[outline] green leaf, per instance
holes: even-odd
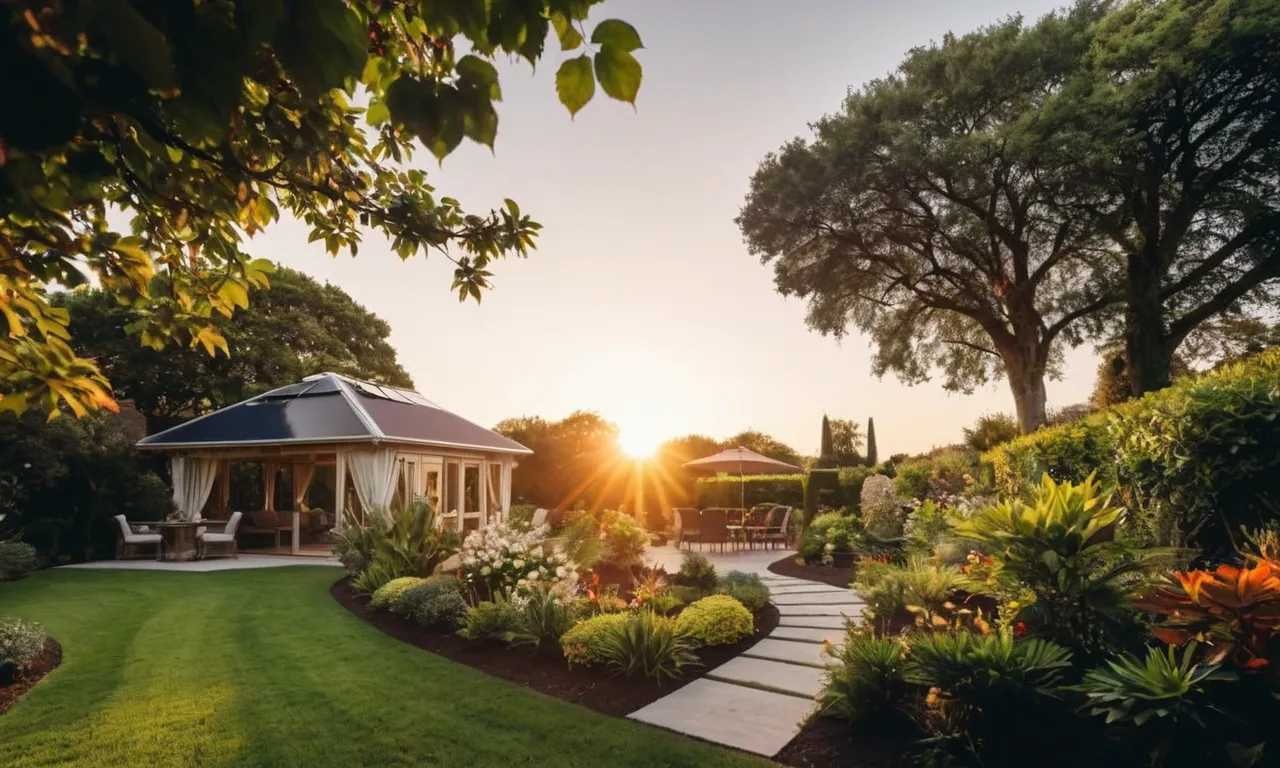
[[[573,50],[583,45],[583,38],[571,21],[561,13],[552,13],[551,18],[551,23],[556,32],[561,44],[561,51]]]
[[[629,53],[618,48],[612,44],[606,42],[595,56],[595,72],[605,93],[612,98],[634,104],[642,80],[642,71],[639,62]]]
[[[591,58],[585,54],[578,57],[564,61],[556,73],[556,90],[560,100],[573,115],[588,103],[595,93],[595,79],[592,73]]]
[[[304,3],[289,4],[285,20],[278,28],[274,43],[274,49],[290,78],[304,93],[314,96],[333,88],[342,87],[347,77],[357,78],[362,74],[367,56],[366,49],[367,28],[353,9],[342,0],[309,0]]]
[[[643,47],[640,37],[633,26],[624,21],[613,19],[607,19],[596,26],[591,37],[591,42],[601,45],[610,44],[624,52],[629,52]]]
[[[471,104],[464,117],[464,134],[470,139],[493,149],[497,131],[498,117],[492,103],[487,100],[480,100]]]
[[[379,125],[387,122],[390,118],[390,112],[388,106],[381,100],[371,100],[366,113],[366,119],[370,125]]]
[[[179,87],[179,79],[173,63],[170,47],[164,35],[153,25],[128,0],[106,0],[98,4],[99,11],[97,21],[107,39],[114,56],[141,77],[150,88],[161,91],[173,91]]]
[[[460,85],[469,88],[476,88],[485,91],[490,99],[501,101],[498,72],[491,62],[474,55],[466,55],[456,63],[456,69],[460,77]]]

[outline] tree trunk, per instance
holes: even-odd
[[[1032,433],[1047,423],[1045,377],[1043,367],[1010,365],[1006,360],[1006,367],[1009,381],[1014,397],[1017,416],[1023,434]]]
[[[1173,351],[1166,334],[1161,296],[1161,270],[1144,254],[1131,254],[1128,259],[1128,280],[1125,337],[1127,371],[1131,393],[1135,397],[1169,385]]]

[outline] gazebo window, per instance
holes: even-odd
[[[489,522],[496,522],[502,510],[501,494],[502,480],[502,465],[497,462],[486,462],[487,473],[485,485],[486,506],[488,513]]]
[[[481,528],[483,514],[481,506],[480,483],[480,465],[475,463],[466,463],[464,467],[463,526],[463,532]]]

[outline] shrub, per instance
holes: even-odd
[[[718,578],[713,565],[705,556],[691,552],[684,552],[681,567],[674,578],[675,584],[697,588],[708,594],[715,589],[718,583]]]
[[[659,615],[669,615],[687,603],[682,597],[670,592],[666,592],[652,596],[647,599],[643,605]]]
[[[395,578],[373,591],[369,604],[371,608],[389,608],[411,588],[423,583],[427,580],[421,577],[410,576]]]
[[[866,478],[861,491],[860,509],[864,531],[879,539],[892,539],[901,536],[903,520],[900,502],[895,492],[894,481],[882,475],[874,475]]]
[[[875,713],[898,705],[904,697],[906,686],[903,679],[904,645],[896,639],[880,638],[870,633],[850,628],[845,635],[845,641],[834,655],[835,663],[826,668],[823,688],[818,698],[819,706],[823,714],[840,717],[851,723]]]
[[[559,554],[547,555],[541,545],[547,531],[545,527],[522,533],[506,525],[493,525],[469,533],[463,542],[461,550],[462,571],[464,580],[485,595],[511,597],[514,593],[530,591],[540,584],[576,581],[576,577],[565,556]]]
[[[839,469],[838,480],[840,495],[840,501],[839,506],[858,509],[861,502],[861,490],[866,479],[877,472],[871,467],[853,467]]]
[[[1115,470],[1113,440],[1107,429],[1105,416],[1097,415],[1081,421],[1050,427],[1010,441],[984,454],[982,460],[991,465],[995,486],[1006,494],[1019,495],[1036,485],[1045,473],[1058,482],[1080,482],[1093,473],[1107,485],[1115,481]]]
[[[770,595],[769,591],[758,575],[735,570],[727,573],[719,581],[718,593],[728,595],[736,599],[753,612],[761,610],[768,604]]]
[[[574,608],[559,591],[540,585],[516,599],[516,620],[508,642],[513,645],[532,645],[539,648],[544,643],[557,646],[562,635],[575,624]]]
[[[591,664],[604,662],[604,650],[606,642],[612,630],[627,623],[631,618],[630,614],[620,612],[599,614],[579,622],[566,631],[560,638],[560,645],[566,659],[571,664]]]
[[[467,606],[461,594],[459,581],[451,576],[435,576],[411,587],[391,603],[391,611],[422,626],[456,626],[467,613]]]
[[[930,480],[932,476],[931,466],[922,461],[911,461],[898,465],[896,474],[893,480],[893,487],[897,494],[909,499],[922,499],[927,497],[931,489]]]
[[[12,617],[0,617],[0,665],[11,663],[16,668],[22,668],[36,659],[42,651],[48,640],[48,636],[41,624]]]
[[[508,526],[517,531],[528,531],[532,529],[532,519],[538,507],[532,504],[513,504],[509,510],[506,519]]]
[[[1133,645],[1138,627],[1129,599],[1144,588],[1160,552],[1136,550],[1114,536],[1125,510],[1111,505],[1109,496],[1103,496],[1093,476],[1080,484],[1056,483],[1046,475],[1031,502],[1012,500],[988,508],[956,524],[956,534],[989,546],[998,564],[997,577],[1011,589],[1027,589],[1035,599],[1020,615],[1032,629],[1088,656]]]
[[[908,552],[928,554],[933,554],[936,545],[941,539],[952,537],[952,530],[946,509],[932,501],[926,500],[913,508],[907,515],[904,527],[905,547]]]
[[[1128,504],[1136,513],[1135,523],[1146,541],[1162,545],[1194,543],[1213,556],[1224,556],[1236,548],[1230,536],[1242,526],[1254,527],[1274,518],[1280,506],[1280,348],[1201,376],[1183,378],[1172,386],[1111,410],[1110,431],[1115,445],[1119,479]]]
[[[0,581],[7,580],[16,580],[36,569],[38,562],[35,548],[25,542],[15,541],[0,542]]]
[[[698,642],[675,620],[658,616],[649,611],[643,611],[638,614],[626,616],[626,621],[607,628],[602,651],[602,661],[626,675],[639,672],[647,677],[659,680],[678,677],[685,667],[699,663],[695,650]]]
[[[679,601],[683,605],[691,604],[711,594],[711,591],[698,587],[676,584],[669,587],[666,594],[672,598]]]
[[[826,512],[816,516],[802,534],[798,552],[807,561],[817,561],[825,552],[851,552],[861,541],[860,523],[853,515],[834,512]]]
[[[515,607],[500,596],[493,601],[486,601],[478,603],[467,610],[462,619],[462,626],[458,634],[467,640],[476,641],[487,639],[509,642],[519,623],[519,618]]]
[[[817,468],[809,471],[806,476],[805,486],[804,509],[811,519],[820,508],[842,505],[839,482],[839,469]]]
[[[959,568],[951,565],[935,565],[922,556],[912,556],[904,566],[868,561],[864,562],[859,569],[852,585],[853,590],[866,601],[872,617],[885,620],[906,610],[908,606],[917,606],[931,611],[935,610],[961,590],[971,590],[976,586]]]
[[[701,599],[687,606],[677,617],[677,628],[691,635],[704,645],[714,645],[731,644],[752,635],[754,631],[753,615],[741,602],[727,595],[713,595]]]
[[[391,510],[383,522],[377,514],[372,515],[369,524],[363,525],[350,515],[345,522],[344,531],[335,539],[334,550],[353,577],[352,585],[360,591],[373,592],[395,578],[403,576],[429,577],[438,565],[458,550],[458,537],[456,532],[442,529],[433,506],[422,500],[417,500],[408,505]]]
[[[649,537],[643,526],[628,515],[615,511],[605,511],[601,519],[601,533],[606,544],[604,562],[620,567],[629,568],[641,565]]]
[[[1011,416],[1001,413],[995,414],[985,414],[978,419],[971,428],[964,428],[963,432],[966,446],[978,452],[986,452],[999,445],[1014,439],[1019,436],[1021,431],[1018,422]]]
[[[735,476],[723,476],[700,478],[695,482],[694,495],[694,505],[700,509],[718,507],[736,508],[743,505],[743,497],[745,493],[745,506],[749,508],[757,504],[773,503],[799,507],[803,507],[805,492],[805,476],[801,474],[789,475],[769,475],[751,476],[741,479]]]
[[[402,564],[389,553],[381,550],[363,568],[351,581],[353,587],[357,592],[366,593],[372,593],[391,581],[399,577],[404,573]]]

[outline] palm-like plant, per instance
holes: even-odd
[[[1180,719],[1188,718],[1203,726],[1200,710],[1213,707],[1203,700],[1204,684],[1212,681],[1236,679],[1234,674],[1220,670],[1218,664],[1198,664],[1194,662],[1196,644],[1192,643],[1184,649],[1180,658],[1174,647],[1148,649],[1145,660],[1130,656],[1108,661],[1105,666],[1087,672],[1082,683],[1073,689],[1085,694],[1091,714],[1106,715],[1106,723],[1125,721],[1141,726],[1156,718]]]
[[[545,642],[552,647],[557,647],[561,636],[573,626],[575,619],[573,607],[563,600],[562,596],[554,590],[542,586],[532,590],[517,608],[515,619],[515,627],[507,636],[510,645],[533,645],[537,650]]]
[[[819,705],[823,713],[842,717],[851,722],[899,704],[905,695],[907,687],[903,678],[905,647],[900,640],[877,637],[871,633],[849,628],[843,644],[832,655],[836,663],[828,666],[824,679],[824,687],[819,696]]]
[[[693,637],[679,628],[674,620],[656,615],[651,611],[645,610],[631,617],[627,621],[612,629],[602,649],[603,662],[624,674],[629,675],[639,672],[645,676],[659,680],[678,677],[685,667],[700,663],[695,652],[698,644]]]
[[[984,635],[960,631],[920,634],[913,637],[906,658],[903,677],[910,683],[937,689],[980,708],[1010,698],[1033,698],[1051,694],[1051,689],[1061,682],[1062,671],[1070,666],[1071,653],[1055,643],[1039,639],[1016,640],[1010,631]]]
[[[1172,555],[1167,550],[1138,550],[1115,538],[1115,530],[1124,520],[1124,509],[1111,503],[1091,474],[1083,483],[1056,483],[1046,474],[1030,502],[1019,500],[1006,501],[974,514],[971,518],[952,521],[957,535],[987,544],[997,561],[996,577],[1013,586],[1029,588],[1037,601],[1022,615],[1034,629],[1057,640],[1092,653],[1123,642],[1118,635],[1128,627],[1131,598],[1145,588],[1156,565]]]

